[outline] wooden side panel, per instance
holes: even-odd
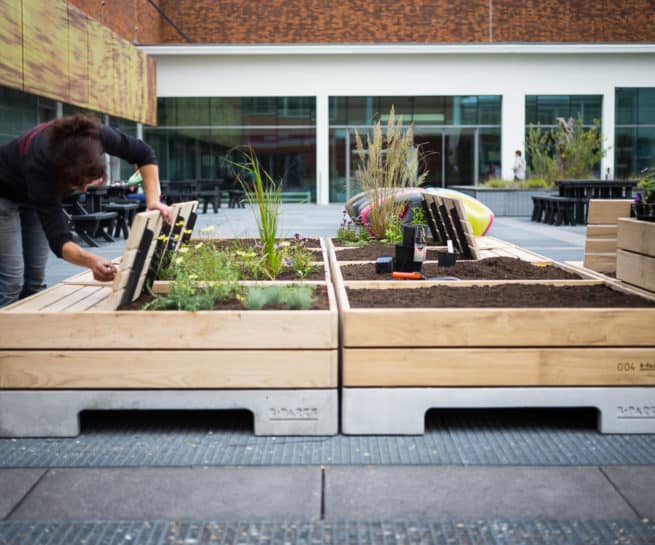
[[[71,101],[80,105],[87,105],[89,101],[89,87],[91,79],[89,76],[89,61],[88,57],[89,53],[88,32],[87,28],[89,17],[81,11],[69,5],[68,11],[69,21],[70,42],[69,53],[69,62],[70,70],[69,74],[70,96]]]
[[[66,298],[80,289],[80,285],[70,285],[58,284],[53,287],[37,293],[27,298],[18,301],[2,309],[2,313],[24,312],[29,313],[37,313],[45,309],[52,304]]]
[[[616,252],[616,239],[612,238],[592,238],[588,237],[585,241],[585,254],[592,253],[612,253]]]
[[[342,313],[343,347],[453,347],[490,347],[495,346],[528,347],[577,346],[599,347],[604,346],[649,346],[653,344],[653,334],[642,326],[646,323],[655,323],[655,308],[629,309],[490,309],[371,309],[351,309]]]
[[[617,250],[617,264],[616,273],[617,279],[650,291],[655,291],[655,257],[647,256],[622,250]],[[652,327],[655,322],[651,322]]]
[[[588,220],[588,224],[616,224],[619,217],[630,217],[630,208],[633,201],[628,199],[593,199],[589,201]]]
[[[99,351],[0,351],[0,388],[45,388],[49,389],[104,388],[126,389],[168,388],[335,388],[337,384],[337,349],[331,350],[290,350],[268,351],[264,358],[261,352],[253,350],[233,351],[148,351],[144,350],[122,351],[111,350]]]
[[[89,98],[89,107],[94,110],[113,114],[116,110],[115,102],[112,98],[114,94],[114,77],[113,42],[114,34],[108,29],[90,18],[88,25],[88,33],[89,45],[88,54],[89,66],[88,71],[93,83],[90,87]]]
[[[0,0],[0,52],[0,84],[19,89],[23,89],[23,48],[22,25],[22,0]]]
[[[617,248],[626,250],[650,256],[655,256],[655,222],[648,222],[630,218],[623,218],[618,220]]]
[[[156,76],[156,62],[154,58],[149,56],[145,56],[147,83],[144,87],[147,91],[144,102],[144,111],[143,118],[145,123],[150,125],[157,126],[157,99]]]
[[[38,0],[23,0],[23,34],[24,90],[27,92],[60,100],[69,101],[69,39],[67,3],[63,0],[52,0],[45,2]]]
[[[617,234],[617,225],[587,225],[586,233],[587,237],[592,238],[616,238]]]
[[[147,311],[88,312],[65,314],[58,312],[0,312],[0,329],[3,333],[0,343],[0,349],[80,349],[80,331],[84,331],[84,349],[154,349],[158,350],[177,349],[197,350],[214,349],[330,349],[338,347],[337,322],[337,311],[201,311],[197,312]],[[81,287],[68,285],[63,287],[73,289]]]
[[[343,382],[345,387],[427,387],[526,386],[552,386],[655,385],[655,364],[647,362],[655,362],[655,347],[645,348],[580,348],[452,349],[405,349],[345,349],[343,356]]]

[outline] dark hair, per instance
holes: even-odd
[[[523,155],[522,154],[520,150],[516,150],[515,153],[516,154],[519,156]]]
[[[59,191],[63,195],[73,187],[91,179],[105,178],[105,161],[102,155],[103,151],[99,139],[101,124],[97,119],[81,114],[77,114],[54,121],[48,128],[49,134],[48,157],[58,184]]]

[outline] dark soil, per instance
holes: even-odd
[[[323,265],[317,265],[315,270],[307,275],[303,280],[312,280],[325,281],[325,270]],[[293,269],[285,268],[280,273],[275,280],[282,280],[299,281],[301,280]]]
[[[561,269],[553,265],[545,266],[537,266],[517,258],[505,257],[496,257],[473,261],[458,261],[453,267],[439,267],[437,263],[423,263],[421,273],[427,278],[445,276],[452,276],[458,279],[512,280],[578,279],[582,276]],[[391,274],[376,274],[374,262],[365,264],[341,264],[341,270],[344,280],[392,280]]]
[[[315,302],[310,310],[329,310],[329,302],[326,286],[317,286],[314,294]],[[127,311],[141,310],[144,305],[152,301],[154,297],[148,294],[142,294],[137,300],[125,306],[121,306],[118,310]],[[217,301],[213,310],[246,310],[241,302],[235,299],[228,301]],[[288,310],[287,305],[278,305],[276,306],[266,306],[261,310]],[[168,310],[176,310],[174,309],[165,309]]]
[[[377,257],[385,255],[390,256],[395,256],[395,246],[392,244],[386,244],[379,242],[372,242],[366,246],[360,247],[344,248],[336,251],[336,256],[338,261],[374,261]],[[427,255],[427,260],[437,260],[437,250],[428,248]],[[332,239],[335,248],[341,248],[341,244],[337,239]]]
[[[512,284],[497,286],[455,287],[441,286],[426,288],[400,289],[382,289],[378,290],[346,288],[351,307],[356,308],[524,308],[559,308],[563,307],[580,308],[635,307],[654,307],[655,303],[641,297],[621,293],[604,286],[561,286]]]

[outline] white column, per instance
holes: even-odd
[[[602,121],[603,147],[607,150],[605,156],[601,161],[601,170],[600,175],[601,179],[605,179],[608,168],[609,170],[609,179],[614,179],[615,136],[615,90],[613,86],[606,89],[603,95],[602,104]]]
[[[143,124],[141,123],[137,123],[136,126],[136,137],[141,140],[143,140]]]
[[[317,204],[326,205],[329,203],[329,99],[328,95],[322,94],[316,96],[316,182]]]
[[[525,158],[525,96],[523,92],[519,90],[511,89],[503,94],[502,101],[501,157],[502,163],[501,175],[504,180],[512,180],[514,176],[512,168],[514,163],[516,150],[521,150]]]
[[[57,103],[56,101],[56,118],[59,119],[63,117],[63,103],[58,101]]]

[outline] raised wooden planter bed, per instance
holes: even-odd
[[[655,308],[512,308],[503,306],[492,308],[464,308],[430,307],[431,295],[421,296],[426,302],[423,308],[352,307],[349,292],[366,288],[385,293],[380,299],[392,300],[392,293],[440,285],[437,289],[464,290],[486,285],[497,291],[501,285],[516,285],[520,281],[510,282],[478,280],[447,283],[419,281],[344,282],[338,270],[336,255],[332,252],[337,299],[339,303],[342,346],[342,432],[348,434],[423,434],[425,412],[431,408],[517,407],[598,407],[600,431],[608,433],[655,433],[655,339],[649,326],[655,319]],[[610,286],[601,280],[582,279],[524,283],[529,284],[572,286]],[[615,285],[614,290],[632,291]]]
[[[650,291],[655,292],[655,222],[643,221],[631,218],[622,218],[618,220],[616,275],[619,280]]]
[[[254,414],[254,430],[256,435],[330,435],[338,432],[337,362],[338,358],[338,314],[333,288],[326,283],[329,305],[328,310],[264,310],[260,311],[230,310],[190,312],[106,310],[118,296],[112,286],[87,284],[83,279],[55,286],[0,311],[0,329],[3,333],[0,343],[0,436],[68,436],[79,434],[78,413],[89,409],[248,409]]]

